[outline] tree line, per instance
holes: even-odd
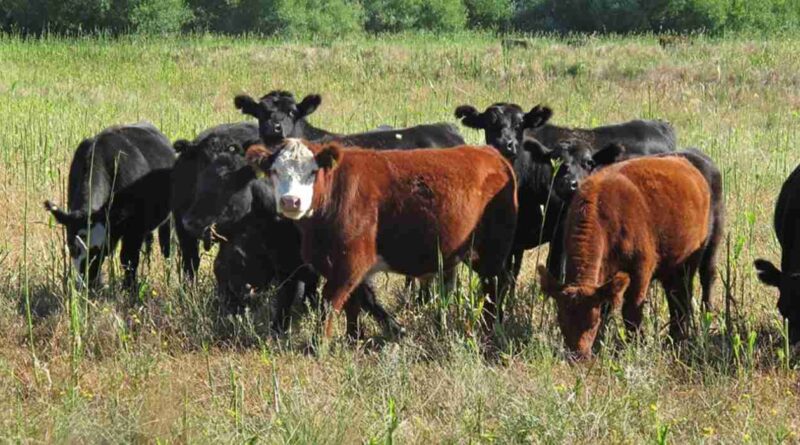
[[[253,34],[293,37],[301,36],[336,37],[362,33],[388,33],[408,31],[450,32],[466,30],[484,30],[500,32],[597,32],[606,33],[673,32],[682,33],[699,31],[711,34],[742,31],[781,32],[796,30],[800,27],[800,0],[451,0],[0,0],[0,24],[4,31],[26,34],[48,33],[74,35],[90,33],[124,34],[129,33],[157,34],[187,32],[211,32],[227,34]]]

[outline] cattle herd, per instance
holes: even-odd
[[[338,134],[314,127],[305,119],[321,105],[321,96],[311,94],[298,103],[290,92],[273,91],[258,99],[237,95],[234,106],[259,121],[225,124],[205,130],[194,139],[171,142],[149,122],[111,127],[80,143],[70,164],[67,211],[46,200],[45,207],[64,228],[77,285],[95,288],[102,285],[102,263],[121,241],[120,255],[125,287],[134,288],[140,252],[157,228],[163,256],[170,255],[171,227],[175,227],[184,282],[193,282],[200,263],[200,245],[220,244],[213,268],[221,306],[235,313],[253,304],[257,290],[275,285],[273,330],[286,332],[293,303],[319,304],[346,315],[348,337],[363,336],[357,317],[363,308],[393,337],[404,329],[378,301],[372,275],[383,270],[406,275],[408,287],[419,279],[418,299],[429,299],[431,276],[443,271],[445,290],[454,288],[456,266],[464,261],[479,278],[484,299],[482,321],[487,338],[502,319],[503,297],[515,288],[525,251],[549,242],[547,265],[538,268],[543,292],[557,302],[558,321],[568,349],[576,359],[591,356],[595,340],[611,308],[620,307],[626,327],[635,335],[640,326],[648,287],[654,278],[662,284],[668,301],[671,337],[681,339],[690,332],[693,278],[700,274],[703,308],[709,311],[725,214],[721,174],[711,159],[697,148],[678,149],[676,133],[669,123],[658,120],[639,120],[587,129],[551,125],[552,109],[537,105],[527,112],[513,103],[495,103],[482,112],[467,104],[454,111],[464,126],[485,131],[486,146],[467,146],[455,125],[443,122],[398,129],[384,126],[358,134]],[[780,270],[767,260],[755,261],[760,280],[779,289],[778,311],[789,321],[791,342],[800,341],[800,287],[800,174],[797,169],[785,183],[775,211],[775,229],[784,253]],[[322,309],[325,336],[331,336],[332,318]],[[317,287],[325,278],[320,301]]]

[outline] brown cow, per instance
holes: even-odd
[[[588,358],[602,320],[601,309],[609,302],[615,307],[621,306],[626,327],[635,334],[639,328],[648,287],[653,277],[661,282],[667,294],[670,316],[670,334],[677,339],[687,334],[691,311],[692,281],[712,237],[710,232],[711,192],[707,181],[697,168],[682,157],[636,158],[610,166],[587,178],[581,185],[570,205],[566,225],[565,240],[567,256],[566,285],[560,285],[545,267],[539,267],[543,292],[555,298],[558,306],[558,319],[567,347],[581,358]]]
[[[247,154],[253,167],[268,174],[273,183],[278,213],[296,221],[301,232],[304,259],[327,279],[322,296],[337,312],[345,308],[349,335],[357,332],[358,301],[348,299],[352,290],[371,274],[380,271],[389,271],[417,277],[435,273],[440,263],[445,270],[466,259],[481,278],[487,295],[483,313],[485,326],[491,327],[498,318],[497,308],[507,285],[503,264],[513,240],[517,214],[516,181],[513,170],[506,160],[490,148],[465,146],[436,150],[398,150],[380,151],[341,147],[338,143],[315,144],[297,139],[285,139],[273,154],[260,147],[252,147]],[[325,335],[331,335],[331,319],[327,320]]]

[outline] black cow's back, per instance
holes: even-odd
[[[318,142],[337,141],[346,146],[354,146],[371,149],[403,149],[426,148],[443,148],[461,145],[465,143],[456,126],[446,123],[438,123],[436,124],[429,124],[399,129],[381,130],[345,135],[337,135],[324,138]]]
[[[103,131],[96,136],[83,141],[75,152],[70,169],[68,199],[70,211],[97,211],[112,199],[112,192],[116,194],[132,188],[140,187],[140,182],[147,181],[149,177],[157,177],[161,180],[167,180],[162,191],[168,190],[169,173],[175,163],[175,154],[168,139],[149,122],[112,127]]]

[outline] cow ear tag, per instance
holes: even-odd
[[[260,167],[256,165],[252,165],[257,179],[263,179],[268,178],[269,174]]]

